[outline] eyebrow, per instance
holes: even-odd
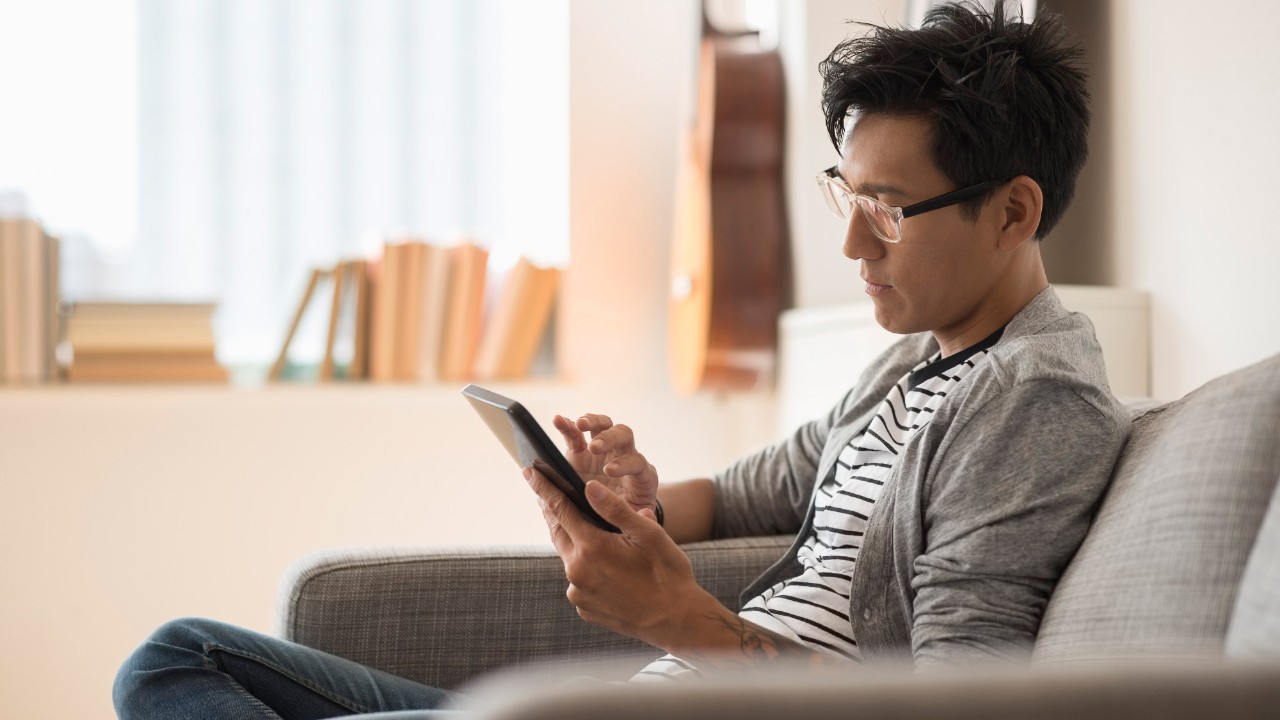
[[[896,186],[882,183],[862,183],[854,190],[860,194],[889,195],[895,195],[899,197],[907,197],[906,191]]]
[[[907,197],[907,192],[903,189],[894,185],[883,183],[868,182],[859,184],[856,188],[852,188],[856,193],[867,195],[881,195],[886,194],[895,195],[901,197]],[[844,177],[837,166],[833,166],[827,170],[848,185],[848,181]]]

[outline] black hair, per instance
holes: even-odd
[[[1059,16],[1043,12],[1031,23],[1005,16],[1005,0],[997,0],[991,12],[973,2],[946,3],[930,10],[920,29],[871,27],[869,35],[843,40],[819,66],[824,83],[822,105],[828,134],[839,151],[849,113],[918,116],[929,120],[933,128],[932,160],[957,187],[1027,175],[1039,183],[1044,196],[1041,220],[1034,237],[1041,240],[1059,220],[1073,196],[1076,179],[1086,159],[1090,115],[1086,73],[1081,66],[1084,50],[1071,41]],[[971,220],[994,191],[961,206]]]

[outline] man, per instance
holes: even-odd
[[[778,444],[738,462],[711,479],[660,485],[656,470],[638,450],[632,430],[601,415],[554,419],[595,508],[622,533],[597,530],[541,475],[527,471],[566,569],[569,599],[584,619],[643,640],[668,652],[636,678],[658,680],[797,657],[812,668],[841,670],[851,662],[908,658],[918,666],[1026,658],[1049,595],[1083,536],[1127,431],[1127,417],[1108,390],[1099,347],[1087,319],[1064,311],[1046,280],[1038,244],[1063,214],[1086,154],[1088,115],[1085,78],[1056,18],[1043,17],[1032,24],[1006,21],[1002,2],[989,14],[972,5],[935,8],[920,31],[873,28],[868,36],[843,42],[822,65],[826,125],[841,160],[817,178],[829,206],[848,222],[843,251],[856,261],[881,326],[907,336],[876,361],[831,411]],[[114,694],[121,717],[305,717],[435,707],[446,694],[299,646],[209,621],[179,621],[162,627],[121,669]],[[797,533],[789,553],[745,593],[746,607],[734,614],[697,586],[678,543],[710,537]]]
[[[1085,157],[1088,114],[1085,79],[1057,21],[1006,22],[1000,4],[992,14],[954,5],[937,8],[919,31],[881,29],[841,44],[822,66],[827,127],[842,160],[818,179],[830,207],[850,221],[843,245],[846,256],[859,261],[879,324],[906,337],[879,359],[828,416],[807,424],[785,441],[735,465],[713,479],[659,488],[654,470],[635,450],[631,431],[600,416],[556,421],[580,467],[595,459],[592,504],[625,533],[617,537],[594,530],[540,476],[532,476],[570,584],[568,596],[583,618],[670,651],[645,674],[673,677],[706,667],[750,665],[782,655],[810,655],[815,663],[908,656],[918,665],[1027,655],[1051,589],[1081,540],[1126,433],[1127,419],[1107,388],[1100,352],[1087,319],[1065,312],[1048,286],[1037,244],[1063,214]],[[736,616],[695,585],[687,560],[672,541],[799,531],[789,556],[743,595],[752,598]],[[651,519],[661,500],[667,534]],[[581,432],[595,435],[589,449]]]

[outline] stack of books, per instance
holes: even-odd
[[[45,233],[38,221],[28,217],[0,215],[0,384],[34,384],[54,381],[58,379],[55,351],[59,336],[61,319],[58,310],[59,284],[59,241]]]
[[[489,282],[489,251],[471,242],[446,247],[412,237],[384,242],[380,258],[339,263],[334,269],[314,269],[270,376],[281,380],[289,366],[289,350],[304,315],[325,287],[333,292],[327,300],[328,336],[319,379],[367,379],[379,382],[461,381],[522,378],[528,375],[549,328],[560,270],[540,267],[522,257],[505,276],[499,292],[486,314],[486,288]],[[345,363],[335,357],[335,348],[341,344],[354,348]]]
[[[78,302],[71,306],[65,335],[72,355],[66,378],[73,382],[226,382],[229,373],[216,362],[212,317],[216,306],[207,303],[112,302]]]

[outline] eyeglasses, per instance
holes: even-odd
[[[958,189],[905,207],[890,206],[874,198],[854,192],[841,177],[835,165],[817,174],[816,179],[828,207],[841,219],[850,220],[855,204],[872,231],[878,238],[889,243],[901,242],[901,221],[913,216],[954,205],[978,197],[1006,181],[993,180]]]

